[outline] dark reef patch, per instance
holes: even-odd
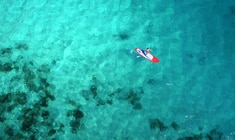
[[[113,104],[113,100],[111,99],[110,99],[106,101],[107,104],[112,105]]]
[[[32,108],[29,108],[25,109],[23,116],[23,122],[21,128],[23,131],[28,131],[32,130],[32,127],[36,124],[38,116],[40,112],[39,113],[40,109],[38,108],[34,108],[30,109]]]
[[[74,100],[69,100],[68,103],[74,106],[78,105],[77,104]]]
[[[14,135],[14,131],[11,127],[7,126],[6,126],[4,130],[5,133],[9,136],[13,136]]]
[[[25,63],[22,69],[22,70],[24,73],[24,79],[26,87],[31,91],[38,92],[38,85],[36,83],[37,76],[36,75],[32,70],[30,70],[29,66],[26,64]],[[34,65],[31,63],[29,63],[29,65]]]
[[[124,41],[129,39],[130,38],[130,34],[129,36],[128,34],[123,32],[124,33],[114,34],[113,37],[115,40],[119,40]]]
[[[11,103],[11,105],[10,103],[7,107],[7,111],[10,112],[18,105],[16,104]]]
[[[149,119],[149,125],[152,130],[160,129],[158,130],[163,131],[165,131],[167,129],[167,125],[166,127],[163,122],[156,118],[157,119]]]
[[[56,130],[55,129],[51,129],[48,133],[48,136],[53,136],[56,132]]]
[[[48,98],[44,97],[43,96],[40,100],[40,102],[39,102],[41,107],[48,107]]]
[[[24,90],[12,89],[10,86],[8,91],[0,94],[0,122],[6,137],[0,137],[0,139],[27,140],[26,139],[35,140],[42,136],[42,139],[57,139],[53,137],[58,133],[65,133],[65,127],[69,127],[72,133],[77,133],[83,126],[82,120],[85,116],[85,114],[82,110],[81,106],[77,105],[76,100],[69,100],[70,105],[74,106],[73,110],[68,110],[67,115],[69,126],[62,124],[52,117],[57,113],[50,112],[50,103],[56,100],[54,94],[55,88],[48,77],[51,71],[51,69],[56,63],[55,59],[50,62],[40,65],[24,58],[23,51],[28,49],[27,44],[21,44],[17,45],[14,49],[8,48],[0,50],[1,58],[10,56],[17,49],[21,54],[14,63],[9,59],[5,62],[0,61],[0,72],[4,72],[4,74],[10,74],[6,72],[17,72],[10,81],[19,81],[25,84]],[[106,97],[101,96],[102,88],[104,88],[106,83],[101,83],[97,77],[93,75],[91,85],[84,90],[82,90],[82,96],[87,100],[91,99],[96,101],[96,106],[111,105],[115,103],[115,99],[128,102],[133,109],[138,110],[143,109],[140,100],[143,93],[143,89],[125,89],[125,87],[119,88],[113,91],[107,92]],[[198,139],[205,139],[209,140],[222,139],[223,133],[219,132],[217,128],[213,129],[207,133],[202,132],[202,127],[199,127],[200,134],[192,134],[185,137],[179,138],[179,140]],[[173,129],[176,131],[180,130],[180,125],[176,122],[172,122],[168,128],[163,121],[157,118],[154,118],[149,120],[149,127],[153,130],[159,130],[161,134],[162,132],[169,128]],[[8,121],[9,114],[13,114],[18,108],[17,116],[14,122],[17,127],[12,127],[12,121]],[[205,64],[207,59],[202,57],[198,59],[189,53],[188,57],[199,63]],[[120,40],[127,40],[131,37],[126,33],[115,36]],[[152,85],[159,81],[154,79],[148,79],[148,84]],[[30,97],[29,94],[37,98],[31,102]],[[42,131],[42,128],[47,128]]]
[[[155,81],[154,79],[149,79],[148,81],[147,79],[147,84],[153,85]]]
[[[194,54],[191,52],[185,52],[182,58],[184,63],[189,64],[195,63],[195,59],[193,58],[195,58],[195,54]]]
[[[193,53],[188,52],[188,53],[185,54],[185,56],[189,59],[193,59],[195,57]]]
[[[108,94],[108,96],[104,97],[100,95],[99,94],[100,91],[98,90],[102,88],[98,88],[103,86],[103,85],[95,75],[92,75],[92,77],[91,81],[92,81],[90,86],[89,89],[85,89],[81,91],[81,95],[85,98],[84,99],[88,101],[89,100],[92,98],[96,101],[96,105],[98,106],[102,106],[108,104],[108,105],[112,105],[113,103],[113,99],[115,95],[114,95],[115,93]]]
[[[138,93],[136,92],[132,89],[130,89],[128,94],[127,95],[124,99],[128,101],[133,107],[133,109],[139,110],[142,109],[142,106],[140,102],[141,96],[140,98],[141,93]]]
[[[193,134],[192,136],[188,136],[176,139],[179,140],[203,140],[203,138],[202,134],[197,135]]]
[[[3,48],[1,49],[0,50],[0,54],[3,55],[11,54],[12,52],[12,48]]]
[[[215,129],[210,130],[210,132],[208,133],[192,134],[191,136],[187,136],[176,139],[179,140],[222,140],[223,138],[223,133],[218,131],[217,128],[213,128]]]
[[[33,134],[29,136],[29,139],[32,140],[37,140],[36,136]]]
[[[171,125],[172,128],[176,131],[178,131],[180,127],[179,126],[176,122],[172,122]]]
[[[198,129],[200,131],[204,130],[203,129],[203,127],[199,126]]]
[[[65,128],[64,124],[60,123],[62,124],[59,124],[59,126],[57,130],[59,132],[64,132],[64,126]]]
[[[181,137],[176,138],[174,139],[181,140],[222,140],[223,138],[223,133],[219,131],[218,130],[218,125],[217,127],[213,129],[208,132],[203,132],[203,127],[199,126],[198,129],[201,132],[197,134],[192,133],[188,135]],[[179,131],[180,130],[180,126],[177,122],[173,121],[170,125],[171,126],[166,126],[162,121],[157,118],[153,119],[150,119],[148,120],[150,129],[155,130],[159,130],[160,132],[157,133],[162,133],[161,130],[162,131],[164,131],[169,128],[172,127],[175,131]]]
[[[3,116],[1,116],[0,117],[0,122],[2,123],[7,119]],[[2,111],[0,111],[0,114],[2,115]]]
[[[2,64],[0,61],[0,72],[9,72],[13,70],[13,67],[11,63],[7,63],[9,62]]]
[[[105,105],[106,102],[101,98],[96,98],[97,103],[95,104],[98,106]]]
[[[93,97],[94,99],[97,95],[97,86],[93,85],[91,85],[90,90],[93,95]]]
[[[83,112],[78,109],[74,109],[76,110],[73,110],[73,115],[75,119],[80,119],[84,117],[84,116]]]
[[[232,14],[235,14],[235,6],[230,6],[229,9]]]
[[[14,96],[14,102],[18,104],[23,105],[27,103],[28,102],[27,97],[25,92],[17,92]]]
[[[116,90],[112,91],[109,93],[107,93],[107,96],[100,95],[99,92],[100,92],[103,94],[102,88],[97,88],[100,87],[104,87],[102,86],[106,84],[104,83],[103,83],[94,75],[93,75],[91,80],[92,82],[89,89],[85,89],[81,91],[81,95],[85,98],[84,99],[88,101],[89,100],[92,98],[96,101],[96,105],[99,106],[109,105],[113,105],[115,99],[120,100],[124,100],[131,104],[133,109],[137,110],[141,110],[143,108],[141,102],[140,104],[141,95],[144,93],[142,89],[140,88],[134,90],[131,88],[124,91],[122,88],[117,88]],[[101,91],[98,90],[101,89]]]
[[[21,140],[26,139],[38,139],[38,136],[43,136],[41,135],[47,134],[52,137],[57,131],[63,132],[64,125],[55,121],[50,115],[49,109],[50,101],[54,101],[55,97],[53,96],[53,92],[55,88],[53,84],[48,81],[48,76],[53,65],[57,62],[54,60],[50,63],[39,65],[29,60],[24,58],[24,51],[28,49],[28,44],[17,44],[15,48],[8,48],[0,50],[1,57],[0,66],[0,72],[9,72],[16,68],[16,72],[15,76],[10,76],[13,78],[9,81],[15,82],[19,81],[21,86],[23,81],[24,85],[23,91],[19,90],[12,89],[12,87],[8,87],[8,92],[0,94],[0,103],[1,101],[0,110],[0,121],[1,125],[5,127],[4,131],[6,135],[5,139],[17,139]],[[20,109],[14,121],[15,124],[19,130],[15,130],[15,128],[10,127],[11,125],[7,119],[6,115],[12,114],[16,108]],[[17,50],[20,54],[16,59],[16,61],[12,61],[8,58]],[[33,101],[29,101],[27,94],[34,94],[33,96],[37,99]],[[47,132],[39,130],[43,127],[48,128]],[[75,117],[80,117],[78,112],[75,111]],[[5,60],[5,62],[2,61]]]
[[[198,62],[200,65],[204,65],[206,62],[207,58],[204,56],[202,56],[198,58]]]
[[[3,103],[8,103],[12,101],[12,94],[10,93],[6,93],[8,94],[1,94],[0,97],[0,102]]]
[[[16,45],[16,49],[23,50],[28,50],[28,45],[24,43],[20,44],[18,44]]]
[[[154,25],[153,27],[153,22],[149,22],[144,28],[143,32],[149,34],[153,34],[153,33],[154,27],[153,29]]]
[[[49,87],[50,85],[50,83],[48,83],[46,78],[41,78],[40,76],[40,82],[42,87],[40,87],[45,89]]]
[[[126,33],[122,33],[118,34],[118,35],[121,40],[127,40],[131,37]]]
[[[222,139],[223,133],[218,131],[217,128],[212,129],[207,135],[206,133],[206,138],[210,140],[218,140]]]
[[[46,110],[43,110],[41,113],[42,118],[45,120],[49,118],[50,112]]]
[[[75,134],[75,132],[76,134],[78,130],[81,124],[80,125],[80,120],[71,120],[70,122],[71,132]]]
[[[138,102],[134,104],[133,109],[137,110],[141,110],[142,109],[142,105]]]
[[[70,122],[71,132],[75,134],[80,128],[81,124],[81,120],[84,116],[84,113],[79,109],[81,108],[77,107],[73,110],[69,110],[67,113],[67,117],[69,117],[71,121]]]

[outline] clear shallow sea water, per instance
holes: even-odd
[[[74,140],[80,139],[115,140],[159,140],[216,139],[231,140],[235,139],[235,70],[234,40],[235,36],[235,2],[231,0],[225,2],[218,0],[193,1],[129,0],[82,0],[32,1],[17,0],[13,1],[3,0],[0,4],[0,83],[1,87],[0,96],[0,139],[50,139],[63,140],[67,139]],[[144,48],[150,47],[155,55],[160,59],[160,63],[155,64],[137,57],[133,49],[137,47]]]

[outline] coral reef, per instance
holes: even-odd
[[[203,128],[200,126],[199,125],[198,130],[201,132],[198,134],[193,134],[182,137],[177,138],[177,140],[205,140],[203,139],[210,140],[221,140],[223,137],[223,133],[219,131],[218,130],[218,125],[217,127],[213,129],[208,132],[202,132]],[[167,129],[173,128],[175,131],[179,131],[180,130],[180,126],[177,122],[173,121],[170,125],[171,126],[166,126],[160,119],[156,118],[154,119],[150,119],[148,120],[150,129],[155,130],[159,130],[160,132],[161,134],[161,132],[166,130]]]
[[[151,129],[159,129],[161,131],[165,131],[167,129],[167,125],[166,127],[163,122],[156,118],[157,119],[149,119],[149,124]]]
[[[76,134],[83,126],[83,119],[85,115],[81,106],[75,100],[68,100],[68,104],[73,106],[73,109],[67,111],[66,118],[68,118],[68,126],[55,119],[52,112],[50,112],[51,102],[56,100],[54,93],[55,86],[50,81],[48,77],[51,73],[51,69],[56,63],[55,59],[50,62],[39,65],[31,60],[26,59],[23,54],[18,56],[15,61],[9,59],[13,52],[18,50],[22,52],[29,49],[27,44],[21,43],[23,44],[17,44],[15,48],[8,48],[0,49],[0,73],[8,74],[15,73],[11,78],[10,81],[20,85],[24,85],[24,88],[14,88],[11,86],[8,87],[6,92],[2,92],[0,95],[0,122],[6,137],[0,139],[17,139],[21,140],[28,139],[34,140],[39,138],[44,139],[55,139],[57,133],[65,133],[66,126],[70,129],[72,133]],[[141,88],[131,88],[123,87],[115,89],[111,91],[105,91],[107,96],[103,97],[101,92],[104,92],[105,84],[100,81],[97,76],[93,75],[89,86],[80,93],[87,102],[91,99],[95,101],[97,106],[113,105],[116,100],[127,102],[133,110],[140,110],[143,108],[141,102],[141,97],[144,93]],[[198,126],[199,134],[191,134],[178,138],[178,140],[200,140],[205,139],[212,140],[223,139],[223,134],[217,127],[207,132],[203,132],[203,127]],[[158,118],[152,118],[148,120],[149,126],[151,130],[159,130],[159,133],[164,133],[165,130],[170,129],[177,133],[181,128],[180,124],[174,121],[168,125]],[[13,126],[8,117],[10,113],[14,116],[15,111],[18,113],[14,122],[16,126]],[[125,40],[129,39],[129,34],[117,34],[116,37],[121,40]],[[145,82],[150,85],[154,85],[161,82],[155,79],[150,79]],[[206,63],[206,57],[201,56],[197,62],[202,65]],[[194,59],[194,54],[189,53],[184,57]],[[37,98],[32,101],[29,95],[33,95]]]
[[[48,131],[48,136],[52,136],[56,134],[56,129],[54,129],[54,124],[58,124],[58,122],[54,122],[52,118],[50,117],[50,113],[47,108],[49,108],[49,102],[55,100],[55,98],[51,92],[54,88],[52,84],[49,83],[47,79],[47,75],[50,74],[50,68],[54,66],[51,62],[48,66],[48,64],[44,64],[40,66],[36,65],[32,61],[24,59],[22,56],[14,61],[8,59],[12,54],[15,51],[14,48],[5,48],[0,50],[1,56],[1,60],[5,60],[0,62],[0,72],[9,73],[15,69],[16,75],[12,77],[11,81],[15,83],[23,81],[25,85],[26,89],[24,91],[20,90],[12,91],[9,84],[9,92],[0,94],[0,103],[1,101],[0,110],[0,121],[5,127],[4,131],[8,138],[6,139],[37,139],[36,136],[40,136],[45,133],[40,131],[40,127],[46,127],[50,128]],[[18,127],[12,127],[9,123],[8,118],[6,118],[6,114],[12,114],[16,108],[22,108],[17,117],[17,120],[15,120],[15,125],[18,125]],[[28,48],[27,44],[17,44],[15,48],[21,51],[27,50]],[[35,94],[38,99],[33,102],[29,102],[28,100],[27,94]],[[44,140],[47,137],[43,135]],[[62,127],[57,130],[63,129]]]
[[[179,126],[176,122],[172,122],[171,125],[172,128],[176,131],[178,131],[180,127]]]
[[[114,34],[113,37],[116,41],[117,40],[124,41],[129,39],[130,37],[131,36],[126,33],[120,33],[118,34]]]
[[[77,130],[80,128],[81,122],[80,123],[81,120],[84,116],[83,112],[78,108],[73,109],[75,110],[70,110],[67,112],[67,116],[71,118],[70,121],[71,119],[70,124],[72,134],[73,133],[77,133]]]
[[[141,93],[138,93],[136,92],[132,89],[130,89],[129,93],[127,95],[124,99],[128,101],[133,107],[133,109],[139,110],[142,109],[142,104],[141,106],[140,100],[141,98],[140,97]]]

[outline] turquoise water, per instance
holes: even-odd
[[[235,54],[234,42],[235,34],[235,1],[229,0],[225,2],[218,0],[191,1],[145,0],[61,0],[53,1],[43,0],[39,1],[33,0],[1,0],[0,5],[0,83],[1,87],[0,96],[0,139],[18,140],[33,139],[43,140],[47,139],[64,140],[107,140],[213,140],[235,140]],[[137,47],[145,49],[150,46],[152,53],[160,59],[160,63],[155,64],[141,58],[136,58],[137,54],[133,50]]]

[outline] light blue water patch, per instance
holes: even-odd
[[[130,139],[136,140],[157,139],[229,139],[235,139],[235,123],[234,100],[235,86],[234,60],[235,8],[235,1],[183,1],[115,0],[106,0],[91,1],[87,0],[31,1],[22,0],[14,1],[3,0],[0,4],[0,76],[1,91],[0,96],[0,139],[56,139],[60,140],[67,139],[111,139],[115,140]],[[137,56],[134,49],[138,47],[142,49],[151,48],[151,53],[159,58],[160,62],[155,64]]]

